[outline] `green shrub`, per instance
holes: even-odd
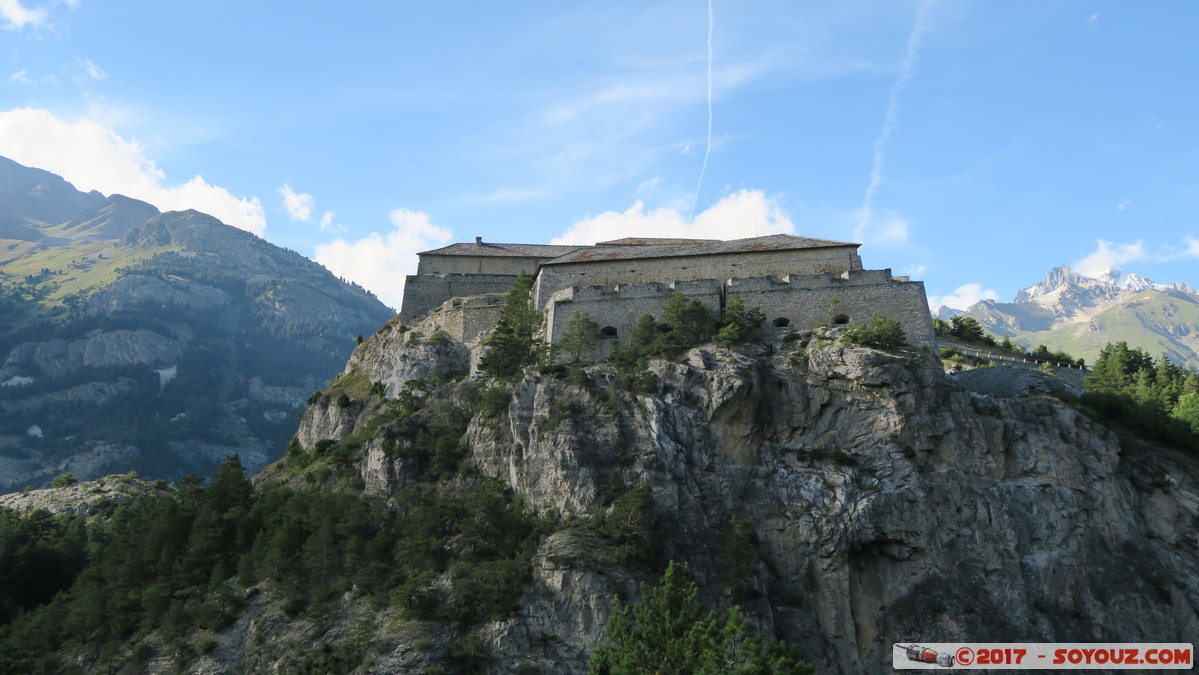
[[[649,485],[642,485],[631,490],[614,501],[610,507],[595,514],[590,521],[592,528],[612,542],[617,554],[624,559],[646,559],[650,558],[654,521],[652,490]]]
[[[596,347],[600,342],[599,325],[591,319],[589,313],[582,312],[573,315],[567,325],[565,332],[557,342],[557,347],[569,354],[571,363],[578,362],[583,354],[588,352]]]
[[[542,429],[547,430],[557,429],[564,420],[569,419],[573,419],[584,411],[585,407],[583,402],[573,399],[557,399],[551,404],[549,414],[541,425]]]
[[[426,344],[434,346],[442,347],[450,345],[453,340],[444,330],[439,329],[433,332],[426,341]]]
[[[477,412],[487,419],[494,419],[503,413],[507,411],[513,397],[512,393],[504,387],[489,387],[483,391],[478,404]]]
[[[697,599],[698,589],[687,566],[671,562],[663,576],[661,585],[651,592],[642,584],[641,599],[631,607],[622,607],[617,599],[613,601],[613,612],[604,641],[595,647],[589,667],[591,675],[611,675],[627,673],[709,673],[722,672],[767,673],[783,675],[811,675],[816,668],[801,661],[793,645],[779,641],[766,641],[751,635],[747,622],[736,607],[721,611],[706,611]]]
[[[78,480],[74,477],[72,473],[68,472],[59,476],[52,481],[51,486],[55,488],[63,488],[72,486],[78,483]]]
[[[848,329],[843,332],[844,339],[856,344],[885,351],[896,351],[906,343],[906,337],[899,323],[884,316],[880,313],[876,313],[868,323]]]
[[[742,299],[739,295],[733,295],[727,300],[721,325],[715,336],[714,341],[723,346],[732,346],[745,343],[756,337],[765,321],[765,316],[759,308],[746,309]]]

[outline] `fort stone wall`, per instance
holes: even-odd
[[[858,271],[840,275],[738,278],[728,280],[724,296],[739,295],[747,308],[759,307],[765,315],[767,326],[791,326],[802,330],[821,325],[855,326],[867,323],[877,312],[900,323],[910,344],[918,346],[934,344],[935,337],[923,283],[903,277],[892,277],[890,269]]]
[[[505,293],[513,287],[517,274],[449,274],[447,275],[410,275],[406,277],[400,319],[401,323],[407,325],[419,319],[440,306],[449,299],[492,293]]]
[[[734,277],[837,274],[863,269],[855,246],[800,249],[752,251],[725,254],[682,257],[638,258],[611,260],[591,260],[587,262],[545,265],[541,267],[535,287],[536,307],[544,308],[555,291],[567,288],[599,285],[613,287],[619,284],[638,284],[671,280],[683,281],[713,279],[721,282]]]
[[[721,283],[713,279],[668,283],[623,284],[613,288],[602,286],[576,287],[563,289],[553,295],[546,305],[546,341],[556,342],[566,330],[571,318],[584,311],[599,325],[603,342],[615,337],[625,341],[640,317],[649,314],[660,320],[666,304],[677,292],[689,300],[697,300],[710,308],[715,316],[719,316],[721,305]]]
[[[473,347],[480,342],[480,336],[492,330],[497,325],[506,293],[492,293],[462,298],[456,297],[441,304],[420,321],[414,329],[419,331],[426,337],[441,329],[455,340]]]
[[[585,312],[600,326],[602,337],[626,339],[640,317],[649,314],[661,320],[665,305],[675,293],[704,302],[718,317],[729,296],[739,295],[747,308],[759,308],[765,315],[767,328],[790,326],[802,331],[821,325],[842,325],[849,327],[868,323],[877,312],[899,322],[910,344],[917,346],[932,345],[935,339],[922,282],[909,281],[906,277],[893,277],[888,269],[851,271],[841,274],[771,276],[730,279],[723,284],[713,278],[671,283],[620,284],[615,289],[604,286],[573,287],[556,291],[546,304],[546,341],[557,342],[566,330],[572,316]]]
[[[421,255],[418,265],[418,275],[447,275],[451,274],[472,275],[508,275],[515,276],[522,272],[531,275],[536,273],[538,264],[547,258],[543,257],[444,255]]]

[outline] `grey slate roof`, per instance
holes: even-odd
[[[417,255],[469,256],[490,257],[513,257],[552,258],[567,254],[582,247],[575,245],[554,245],[501,243],[484,242],[480,243],[456,243],[442,248],[421,252]]]
[[[673,238],[625,237],[627,238],[597,242],[595,246],[650,245],[688,244],[720,241],[709,239]]]
[[[699,256],[738,253],[843,247],[860,247],[859,243],[843,242],[781,234],[727,241],[711,240],[687,241],[680,243],[651,244],[621,246],[608,244],[592,247],[579,247],[541,264],[550,265],[650,258]]]

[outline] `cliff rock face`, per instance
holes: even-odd
[[[893,355],[847,345],[828,332],[795,336],[742,350],[694,348],[679,362],[653,361],[635,387],[604,364],[563,379],[530,375],[510,386],[511,402],[497,416],[475,415],[463,439],[469,461],[524,496],[525,503],[566,520],[595,518],[632,487],[649,486],[653,501],[653,559],[689,561],[706,600],[714,605],[739,604],[757,630],[793,641],[825,673],[891,673],[891,643],[911,641],[1187,641],[1199,631],[1199,486],[1195,456],[1121,442],[1115,433],[1052,398],[1031,394],[1008,398],[971,392],[924,354]],[[543,540],[518,615],[482,631],[500,673],[525,663],[547,672],[585,672],[590,649],[605,631],[612,597],[636,595],[636,581],[657,579],[654,564],[628,563],[581,529],[564,528]],[[463,345],[429,346],[387,329],[359,347],[346,370],[385,384],[389,398],[440,364],[443,370],[460,370],[468,357]],[[317,441],[363,431],[378,405],[337,406],[327,397],[305,412],[298,438],[306,451]],[[386,493],[399,487],[405,472],[368,438],[359,465],[368,491]],[[407,646],[379,636],[392,650],[383,660],[398,664]]]

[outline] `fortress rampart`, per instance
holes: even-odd
[[[768,327],[807,329],[820,325],[860,326],[879,313],[900,323],[911,345],[931,346],[936,342],[922,282],[892,276],[890,269],[864,270],[856,244],[786,235],[771,235],[740,240],[627,239],[587,246],[483,243],[478,237],[474,244],[456,244],[421,254],[420,274],[407,277],[400,319],[406,325],[421,319],[423,332],[441,329],[457,340],[473,344],[497,322],[503,298],[521,272],[534,274],[533,302],[545,315],[545,340],[557,343],[572,318],[585,311],[600,328],[603,346],[598,351],[606,354],[615,338],[625,338],[643,315],[661,318],[668,300],[676,294],[703,303],[718,317],[731,296],[739,295],[745,306],[762,310]]]
[[[648,314],[661,319],[665,305],[673,294],[679,293],[689,300],[699,300],[718,315],[730,296],[738,294],[747,308],[760,308],[765,315],[767,326],[809,329],[819,325],[859,325],[867,322],[878,312],[900,323],[910,343],[916,345],[933,345],[934,333],[922,282],[913,282],[904,277],[892,277],[889,269],[851,271],[841,275],[826,274],[732,278],[723,283],[714,279],[636,284],[621,284],[613,288],[597,286],[567,288],[554,293],[546,304],[546,340],[554,342],[563,334],[572,316],[585,312],[599,325],[603,336],[625,338],[640,317]]]
[[[848,246],[814,249],[746,251],[720,255],[622,259],[606,260],[602,248],[598,246],[593,259],[581,263],[542,265],[533,296],[538,307],[544,307],[553,293],[563,288],[599,285],[613,287],[622,284],[681,281],[774,275],[815,275],[825,273],[837,274],[862,269],[861,261],[854,248]]]
[[[439,307],[450,299],[493,293],[505,293],[511,288],[517,277],[515,274],[456,274],[434,275],[410,275],[406,277],[400,319],[401,323],[408,325]]]
[[[546,315],[546,340],[554,343],[562,334],[575,314],[585,312],[600,326],[602,338],[618,337],[625,339],[640,317],[648,314],[660,319],[666,304],[675,293],[681,294],[688,300],[698,300],[718,316],[722,307],[720,282],[712,279],[668,283],[652,282],[641,284],[622,284],[613,289],[603,286],[575,287],[563,289],[555,293],[545,307]]]
[[[877,313],[900,322],[910,344],[933,346],[935,337],[923,283],[903,277],[892,277],[890,269],[852,271],[844,275],[793,275],[781,278],[771,276],[728,280],[724,296],[739,295],[747,308],[760,307],[765,315],[767,326],[791,326],[805,330],[818,325],[859,325],[867,322]]]
[[[479,342],[481,336],[494,328],[498,322],[505,295],[504,293],[491,293],[466,297],[455,297],[443,303],[421,320],[419,329],[426,338],[437,330],[442,330],[455,340],[473,346]]]

